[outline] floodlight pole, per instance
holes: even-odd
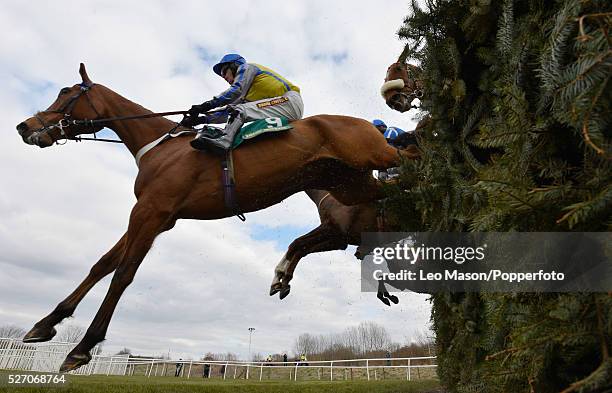
[[[247,361],[250,362],[251,360],[251,339],[253,331],[255,331],[255,328],[251,327],[248,328],[249,332],[249,352]]]

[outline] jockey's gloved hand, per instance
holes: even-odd
[[[181,121],[180,120],[179,125],[186,127],[192,128],[197,120],[197,115],[195,116],[185,115]]]
[[[190,108],[189,113],[191,116],[195,117],[201,113],[203,113],[207,112],[215,107],[212,101],[207,101],[199,105],[194,105]]]
[[[192,128],[195,126],[202,124],[207,124],[211,121],[210,120],[209,116],[203,115],[205,116],[192,116],[188,114],[178,123],[183,126]]]

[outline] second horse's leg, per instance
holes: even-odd
[[[270,294],[271,296],[279,292],[280,299],[284,299],[290,292],[290,287],[289,283],[300,260],[307,255],[318,252],[334,250],[344,250],[348,245],[339,229],[332,225],[328,225],[322,224],[307,234],[293,241],[289,247],[287,252],[275,270],[275,277],[271,286]]]

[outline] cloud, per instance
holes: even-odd
[[[87,274],[91,266],[123,235],[134,199],[133,184],[137,171],[132,155],[122,146],[80,143],[71,143],[42,150],[23,144],[13,127],[36,110],[48,107],[61,87],[79,83],[78,62],[85,61],[90,78],[155,111],[181,110],[205,100],[227,87],[209,68],[225,52],[239,52],[249,60],[272,67],[302,88],[306,116],[329,112],[367,118],[379,118],[408,130],[414,126],[409,115],[390,111],[377,94],[388,65],[395,60],[403,45],[394,36],[408,10],[406,3],[393,1],[275,1],[242,3],[147,1],[143,2],[96,1],[88,2],[66,1],[61,4],[5,1],[0,15],[2,60],[0,67],[0,123],[4,138],[0,146],[0,283],[0,324],[12,323],[27,328],[54,308]],[[252,352],[291,351],[294,339],[302,332],[321,334],[338,331],[367,319],[386,325],[396,341],[427,328],[430,308],[423,295],[403,294],[400,305],[388,309],[371,293],[360,293],[359,266],[350,249],[307,256],[297,269],[290,296],[282,301],[267,294],[276,263],[280,260],[292,237],[305,233],[319,224],[315,205],[302,193],[268,209],[248,215],[246,224],[232,218],[215,221],[180,221],[173,230],[159,237],[118,306],[108,332],[104,351],[113,352],[125,347],[147,354],[168,352],[177,357],[197,357],[206,352],[236,352],[246,358],[248,350],[248,327],[255,327]],[[84,299],[70,323],[88,326],[104,297],[111,278],[107,276]]]

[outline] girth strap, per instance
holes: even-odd
[[[235,183],[233,161],[232,150],[229,150],[226,154],[224,159],[221,160],[222,172],[222,178],[224,193],[224,197],[225,207],[242,221],[246,221],[246,217],[241,211],[235,197]]]
[[[139,168],[140,161],[143,156],[148,152],[160,144],[166,141],[166,140],[187,134],[193,134],[196,132],[193,130],[184,130],[177,133],[173,133],[178,126],[178,124],[167,133],[161,136],[155,140],[147,144],[141,148],[139,150],[135,155],[136,164]]]

